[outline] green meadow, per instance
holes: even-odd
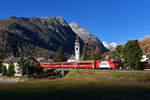
[[[63,78],[55,79],[49,80],[51,79],[35,79],[29,78],[28,81],[16,83],[10,83],[0,84],[0,96],[1,100],[36,100],[34,99],[41,100],[47,99],[50,100],[79,100],[110,100],[114,99],[119,100],[149,100],[150,98],[150,72],[125,72],[105,71],[76,71],[72,70]]]

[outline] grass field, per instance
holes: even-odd
[[[0,84],[0,98],[3,98],[3,100],[36,100],[34,99],[40,100],[49,99],[54,100],[52,99],[59,100],[109,100],[113,100],[111,99],[120,100],[150,100],[150,72],[124,72],[104,71],[72,71],[67,74],[65,78],[51,80],[47,79],[38,79],[40,80],[29,79],[28,81],[19,83],[14,83]]]

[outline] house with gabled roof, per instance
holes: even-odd
[[[22,69],[20,67],[18,62],[20,61],[21,57],[13,58],[15,57],[10,57],[9,59],[5,59],[2,64],[2,65],[6,67],[7,71],[9,68],[10,63],[13,63],[14,65],[14,69],[15,73],[14,76],[22,76]]]

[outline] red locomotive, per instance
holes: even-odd
[[[85,61],[71,62],[60,62],[46,63],[42,63],[41,62],[40,67],[47,68],[74,68],[72,69],[80,68],[85,69],[83,68],[88,69],[103,69],[101,68],[106,69],[115,69],[119,67],[118,61],[114,60],[105,61],[93,60],[91,61]]]

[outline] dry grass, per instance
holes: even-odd
[[[139,80],[143,78],[146,80],[149,81],[149,75],[150,73],[127,73],[103,71],[71,71],[65,78],[61,79],[50,80],[46,79],[34,80],[30,80],[25,82],[17,83],[0,84],[0,96],[1,98],[5,98],[7,100],[16,100],[21,98],[21,100],[29,100],[38,99],[42,100],[47,99],[55,99],[55,100],[59,99],[84,100],[95,100],[95,99],[99,100],[103,100],[107,99],[110,100],[114,99],[121,100],[135,100],[133,99],[140,100],[149,100],[150,96],[149,94],[150,92],[150,84],[141,82],[120,81],[118,79],[117,81],[113,80],[104,80],[97,77],[103,75],[107,76],[111,76],[115,78],[119,77],[130,78],[135,78]],[[143,77],[148,77],[146,78]]]
[[[72,78],[79,78],[77,77],[81,78],[81,77],[85,78],[89,77],[90,78],[94,78],[98,79],[98,77],[109,77],[116,78],[120,78],[128,80],[137,80],[146,81],[150,81],[150,72],[123,72],[109,71],[96,71],[92,70],[90,71],[73,71],[70,73],[69,74],[67,77]]]

